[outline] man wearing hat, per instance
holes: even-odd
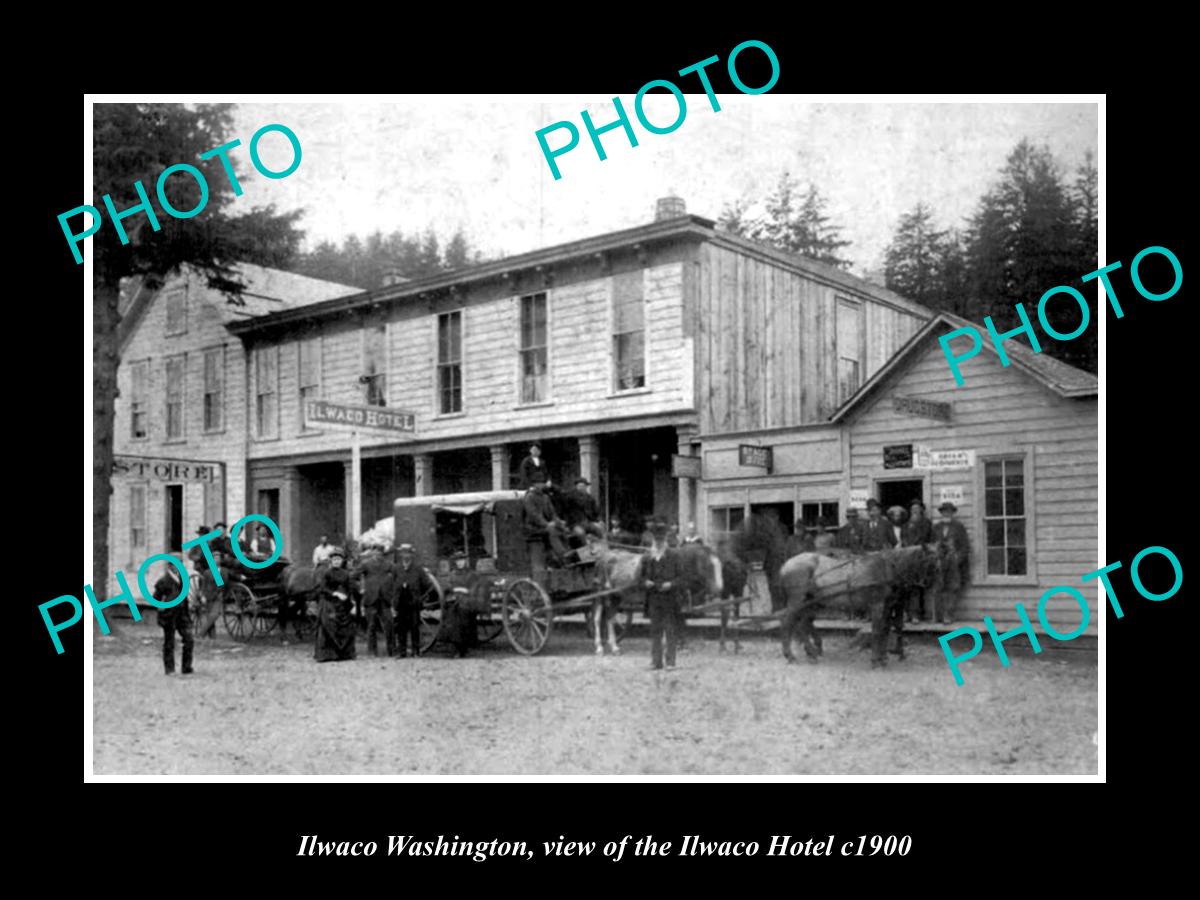
[[[882,509],[881,504],[872,497],[867,503],[868,519],[863,528],[862,542],[864,551],[875,551],[892,548],[896,545],[897,539],[891,522],[881,516]]]
[[[680,574],[676,552],[667,547],[668,525],[657,518],[650,523],[651,547],[640,561],[635,582],[645,590],[650,620],[652,647],[652,669],[663,669],[665,637],[665,660],[667,668],[673,669],[675,665],[679,623],[681,614],[678,586]]]
[[[601,536],[603,532],[600,523],[600,513],[598,503],[589,490],[591,482],[585,477],[581,475],[575,479],[573,489],[564,496],[564,511],[567,525],[576,537],[575,546],[583,546],[583,534],[590,533]]]
[[[426,597],[436,597],[436,589],[429,574],[416,561],[414,547],[408,543],[401,543],[397,549],[397,561],[393,570],[393,597],[395,616],[396,639],[398,654],[402,658],[407,656],[407,646],[411,637],[412,656],[417,657],[421,650],[421,615],[423,603]]]
[[[910,502],[910,519],[903,527],[901,547],[929,546],[934,543],[932,522],[925,516],[925,505],[919,497]],[[926,619],[926,608],[925,597],[928,583],[924,574],[913,583],[909,598],[907,613],[910,623]],[[928,562],[928,554],[922,554],[923,558]]]
[[[935,548],[936,563],[932,588],[934,615],[943,624],[949,624],[954,616],[962,590],[970,581],[970,542],[964,526],[955,518],[957,506],[948,500],[939,506],[940,519],[932,527],[932,537]]]
[[[381,548],[373,546],[367,549],[359,566],[359,571],[362,577],[362,604],[367,623],[367,648],[371,656],[378,656],[378,636],[381,630],[384,634],[387,656],[395,655],[395,638],[392,605],[394,591],[392,562]]]
[[[528,490],[533,486],[545,482],[548,477],[545,463],[541,456],[541,449],[539,443],[533,443],[529,449],[529,454],[519,465],[520,489]]]
[[[157,608],[157,621],[163,632],[162,656],[166,675],[173,675],[175,670],[174,645],[175,631],[179,633],[182,643],[182,674],[187,675],[193,673],[193,645],[192,622],[187,598],[171,608]],[[180,596],[183,590],[181,578],[177,567],[167,563],[164,575],[157,580],[152,591],[154,598],[161,603],[170,603]]]
[[[850,507],[846,513],[846,523],[838,530],[836,538],[836,546],[856,552],[860,552],[863,548],[863,524],[860,519],[858,508]]]
[[[531,568],[536,576],[546,570],[548,550],[551,558],[556,564],[560,563],[566,551],[561,539],[566,525],[559,519],[547,492],[550,483],[543,475],[543,480],[533,483],[523,499],[524,521],[523,525]]]

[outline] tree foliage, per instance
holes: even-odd
[[[407,235],[398,230],[385,235],[377,229],[363,241],[356,235],[351,235],[343,240],[340,246],[330,241],[323,241],[312,250],[299,256],[291,268],[299,273],[372,290],[383,285],[385,276],[393,270],[409,280],[463,267],[482,260],[481,252],[471,248],[468,238],[461,230],[456,231],[443,248],[436,234],[431,229],[422,234]]]
[[[1009,154],[994,183],[982,195],[962,234],[936,228],[933,210],[922,203],[901,217],[885,256],[886,285],[904,296],[935,308],[954,312],[978,322],[990,315],[998,331],[1005,332],[1021,325],[1015,306],[1022,302],[1037,328],[1035,310],[1043,292],[1062,284],[1082,289],[1081,276],[1098,267],[1096,167],[1089,153],[1069,186],[1049,149],[1022,139]],[[1091,323],[1081,336],[1069,342],[1056,341],[1039,331],[1038,339],[1043,351],[1089,371],[1096,371],[1097,343],[1096,306],[1091,298]],[[1077,304],[1064,294],[1046,304],[1047,321],[1058,333],[1071,333],[1079,326],[1081,313]],[[1080,290],[1086,297],[1095,291]]]
[[[825,213],[827,202],[814,184],[803,185],[784,170],[772,191],[757,204],[763,211],[761,215],[751,217],[748,212],[757,206],[748,198],[742,198],[726,206],[717,225],[723,230],[845,269],[850,267],[851,261],[839,255],[851,242],[842,239],[840,226],[835,225]]]
[[[303,234],[296,227],[300,213],[276,214],[272,208],[252,209],[244,198],[237,198],[219,159],[199,160],[199,154],[234,140],[231,106],[220,104],[134,104],[95,104],[93,128],[94,196],[90,204],[106,213],[102,228],[92,236],[94,269],[93,338],[93,585],[99,595],[108,585],[108,538],[113,452],[114,405],[117,394],[119,299],[122,279],[137,275],[151,290],[186,265],[209,277],[209,282],[236,303],[243,286],[233,265],[242,261],[284,266],[298,247]],[[176,219],[163,209],[154,189],[161,171],[179,162],[194,165],[203,172],[209,191],[208,203],[194,218]],[[194,210],[201,198],[199,183],[184,172],[169,177],[164,188],[168,203],[176,210]],[[101,198],[108,193],[118,213],[141,203],[134,183],[141,182],[161,229],[155,231],[147,215],[140,210],[122,220],[128,243],[123,244]],[[244,144],[229,156],[240,181],[243,166],[237,152]]]

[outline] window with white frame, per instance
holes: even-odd
[[[135,550],[146,547],[146,502],[147,490],[145,485],[137,484],[130,486],[130,547]]]
[[[614,389],[619,391],[643,388],[646,383],[645,348],[645,310],[642,269],[631,272],[618,274],[613,279],[613,345]]]
[[[223,429],[224,369],[224,346],[205,350],[203,357],[203,428],[205,432],[215,432]]]
[[[839,298],[837,302],[837,316],[836,329],[837,353],[838,405],[842,404],[857,391],[861,384],[861,376],[862,304]]]
[[[184,356],[175,356],[167,359],[165,363],[165,400],[166,440],[172,440],[184,438],[184,409],[186,360]]]
[[[520,297],[520,403],[537,403],[549,400],[547,318],[547,295],[543,292]]]
[[[298,348],[298,376],[300,411],[301,426],[306,428],[306,412],[308,402],[320,399],[321,385],[322,347],[321,338],[319,336],[300,341]]]
[[[743,522],[745,513],[744,506],[722,506],[710,508],[709,534],[710,542],[714,547],[722,540],[730,538]]]
[[[167,336],[172,336],[186,333],[187,328],[186,305],[186,290],[182,287],[168,291],[164,297],[166,325],[165,332]]]
[[[255,420],[256,438],[267,439],[277,437],[278,419],[278,346],[256,348],[255,353]]]
[[[1026,467],[1024,456],[1014,456],[984,460],[984,531],[987,575],[1023,576],[1028,574]]]
[[[386,406],[387,376],[386,324],[368,326],[364,331],[363,344],[364,367],[361,380],[365,387],[365,401],[367,405],[378,406]]]
[[[437,359],[438,381],[438,411],[443,415],[461,412],[463,408],[462,383],[462,311],[458,310],[438,315],[437,322],[438,354]]]
[[[148,399],[149,361],[144,360],[131,365],[130,374],[131,378],[130,403],[131,414],[130,419],[131,428],[130,435],[132,439],[144,439],[148,437]]]

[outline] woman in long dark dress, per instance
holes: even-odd
[[[354,659],[356,655],[355,643],[357,628],[353,614],[353,583],[349,572],[345,567],[345,552],[340,548],[335,548],[330,555],[328,568],[322,573],[319,621],[316,635],[314,657],[318,662]]]

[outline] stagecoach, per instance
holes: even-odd
[[[555,617],[581,612],[586,615],[597,600],[622,593],[605,587],[604,565],[584,551],[570,556],[563,564],[534,572],[524,535],[523,492],[513,490],[402,498],[394,502],[394,543],[411,543],[438,588],[424,600],[422,614],[422,642],[424,651],[437,643],[451,578],[452,555],[464,551],[476,582],[464,601],[475,615],[480,643],[493,640],[503,633],[515,651],[528,656],[540,652],[547,643]]]

